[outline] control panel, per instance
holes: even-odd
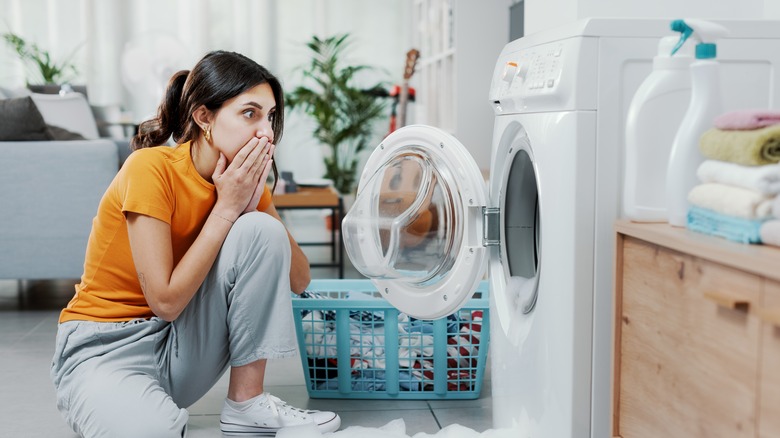
[[[505,61],[501,77],[504,86],[499,88],[499,98],[508,95],[535,95],[553,92],[561,77],[562,57],[564,55],[562,43],[551,47],[545,47],[542,51],[534,50],[528,50],[517,53],[516,59]]]
[[[496,66],[490,93],[490,98],[497,113],[535,111],[548,111],[574,109],[574,101],[582,91],[573,85],[583,78],[579,61],[583,58],[583,50],[590,48],[583,38],[570,38],[530,47],[522,47],[523,38],[507,45],[501,55]],[[597,53],[587,55],[594,61],[597,57]],[[594,83],[589,87],[586,83],[585,88],[594,88]]]
[[[561,66],[560,59],[563,49],[562,45],[558,45],[555,49],[550,49],[544,53],[536,53],[532,52],[527,55],[523,61],[522,65],[518,70],[517,78],[521,79],[510,88],[509,93],[519,93],[523,91],[526,93],[542,93],[549,89],[553,89],[560,78],[561,72]]]

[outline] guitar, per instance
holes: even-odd
[[[406,109],[409,98],[409,81],[414,73],[417,61],[419,57],[419,51],[416,49],[412,49],[407,52],[405,65],[402,85],[399,95],[399,100],[397,114],[397,127],[399,128],[405,126],[406,122]],[[397,128],[391,123],[391,132]]]

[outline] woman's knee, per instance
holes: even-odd
[[[120,438],[125,437],[182,437],[187,425],[189,416],[187,411],[178,407],[152,377],[139,373],[103,372],[97,371],[90,374],[90,378],[83,379],[78,387],[74,388],[70,408],[66,414],[66,418],[76,432],[83,436]]]
[[[267,247],[273,250],[286,250],[288,253],[290,245],[286,229],[281,222],[269,214],[260,212],[250,212],[239,217],[233,226],[229,234],[228,239],[233,237],[240,242],[246,243],[251,242]]]

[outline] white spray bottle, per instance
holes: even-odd
[[[697,183],[696,170],[703,160],[699,147],[699,141],[702,134],[713,126],[713,119],[722,113],[721,90],[719,64],[715,59],[716,55],[715,41],[728,35],[728,30],[721,25],[701,20],[688,19],[672,21],[672,30],[682,33],[675,51],[684,44],[689,37],[697,41],[696,50],[696,60],[690,66],[692,89],[690,103],[674,139],[667,169],[666,192],[666,201],[669,223],[674,226],[685,227],[689,206],[687,198],[690,191]]]

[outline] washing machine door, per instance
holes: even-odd
[[[436,319],[454,313],[472,296],[485,271],[487,250],[483,245],[483,212],[487,199],[487,188],[478,166],[463,145],[452,136],[434,127],[413,124],[398,130],[387,137],[372,153],[361,176],[355,202],[341,224],[347,254],[358,271],[371,279],[382,294],[397,309],[418,319]]]

